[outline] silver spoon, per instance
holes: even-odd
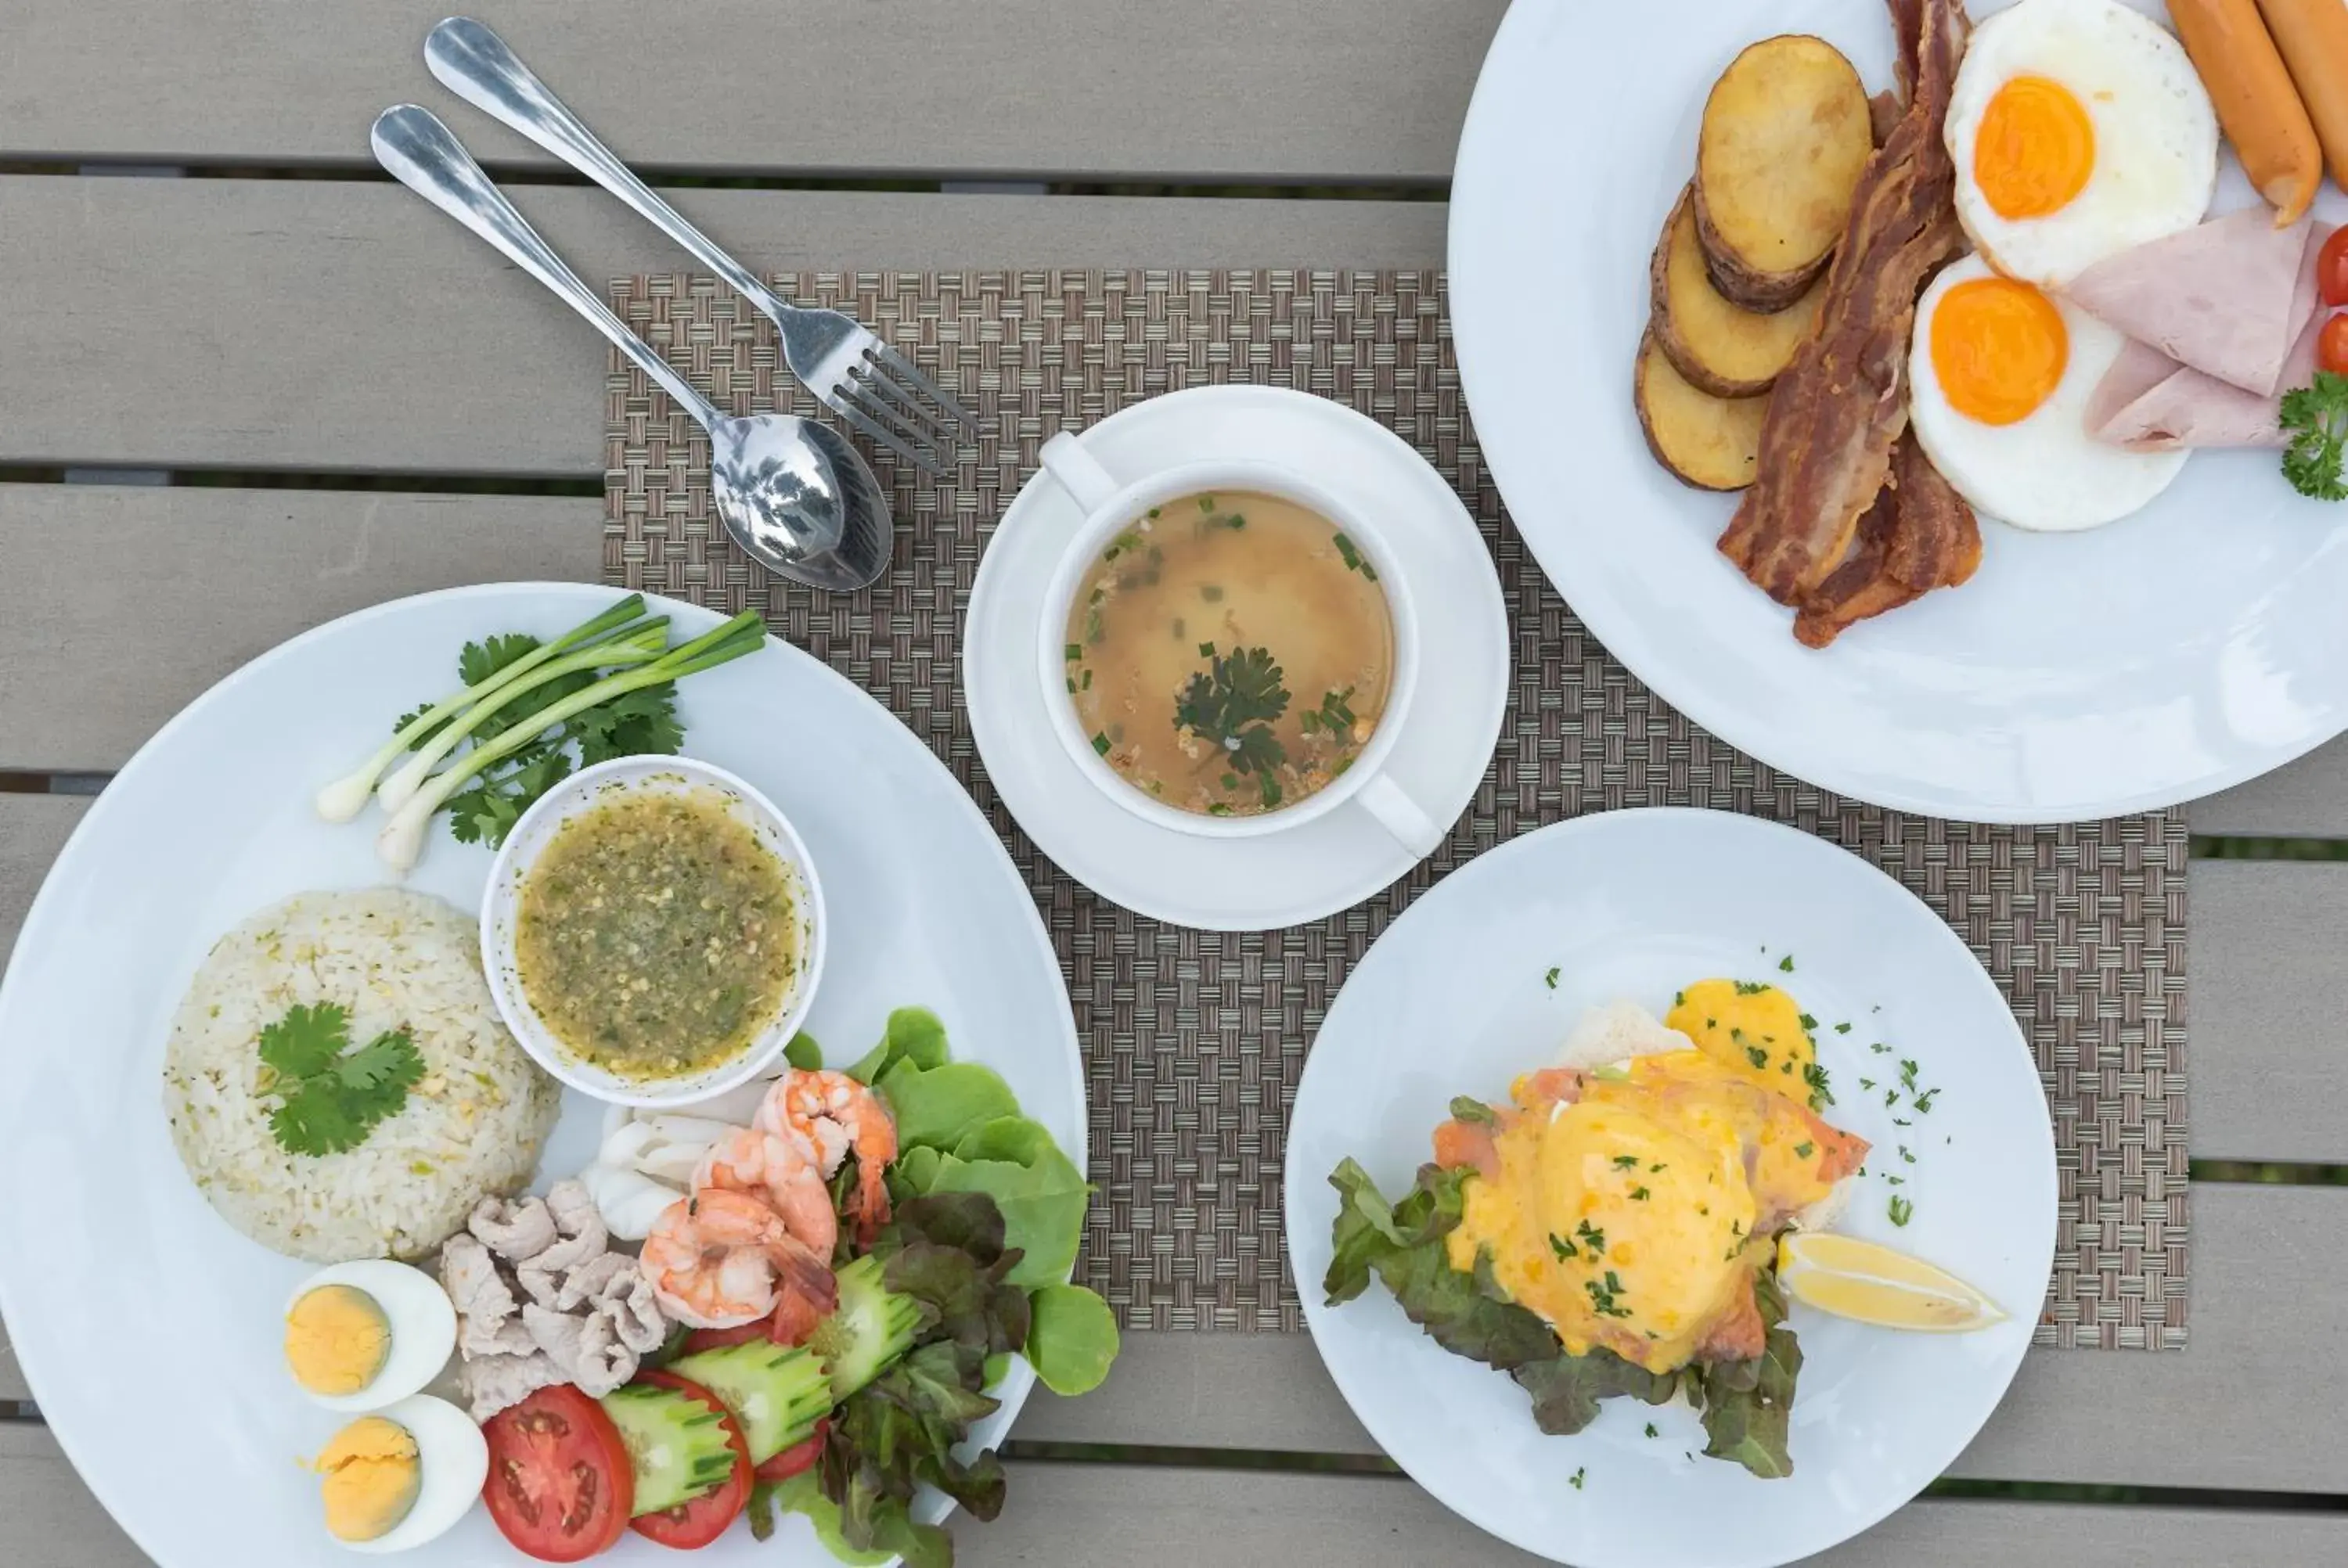
[[[713,500],[729,533],[747,553],[774,572],[817,589],[848,592],[870,585],[887,570],[893,544],[893,525],[886,495],[852,444],[828,427],[783,414],[736,418],[720,411],[625,324],[563,261],[517,210],[436,116],[417,105],[387,109],[376,122],[370,140],[378,161],[395,177],[486,241],[571,305],[657,383],[707,431],[711,445]]]

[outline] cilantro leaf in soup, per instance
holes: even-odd
[[[1081,1286],[1066,1284],[1045,1286],[1035,1293],[1025,1356],[1045,1385],[1057,1394],[1067,1398],[1089,1392],[1105,1379],[1119,1348],[1119,1334],[1114,1315],[1100,1296]]]

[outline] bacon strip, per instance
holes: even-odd
[[[1976,514],[1934,467],[1910,434],[1903,435],[1894,449],[1891,478],[1858,526],[1858,549],[1803,603],[1795,623],[1795,637],[1808,648],[1823,649],[1856,622],[1902,607],[1937,588],[1959,586],[1970,579],[1981,560],[1982,542]]]
[[[1959,0],[1887,0],[1896,26],[1917,21],[1912,91],[1906,112],[1862,171],[1846,232],[1830,268],[1818,326],[1773,387],[1760,443],[1758,474],[1718,547],[1759,587],[1783,604],[1800,606],[1834,572],[1890,475],[1894,446],[1907,426],[1906,369],[1917,298],[1928,275],[1958,250],[1962,241],[1952,205],[1956,174],[1942,138],[1942,126],[1969,26]],[[1902,27],[1903,77],[1909,46]]]

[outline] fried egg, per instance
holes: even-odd
[[[2176,480],[2188,456],[2188,452],[2138,453],[2097,441],[2088,432],[2085,415],[2093,393],[2127,344],[2121,333],[2053,296],[1999,274],[1978,255],[1952,263],[1927,289],[1919,304],[1910,362],[1911,427],[1934,466],[1979,513],[2033,531],[2076,531],[2098,527],[2140,510]]]
[[[1740,1044],[1733,1053],[1699,1044],[1626,1002],[1588,1019],[1566,1049],[1570,1066],[1528,1074],[1512,1086],[1512,1105],[1476,1122],[1447,1122],[1435,1142],[1438,1163],[1476,1165],[1481,1175],[1464,1188],[1462,1221],[1445,1240],[1449,1263],[1464,1272],[1484,1269],[1507,1297],[1548,1320],[1572,1355],[1601,1347],[1655,1373],[1701,1359],[1744,1359],[1759,1353],[1765,1327],[1754,1294],[1756,1273],[1771,1262],[1770,1239],[1797,1217],[1821,1214],[1866,1155],[1866,1142],[1827,1124],[1807,1102],[1811,1086],[1798,1074],[1760,1073]],[[1600,1044],[1626,1053],[1601,1066],[1588,1052]],[[1804,1035],[1789,997],[1785,1020],[1793,1035]]]
[[[2091,264],[2136,246],[2192,227],[2201,221],[2214,194],[2219,133],[2212,101],[2178,39],[2156,23],[2114,0],[2022,0],[1978,25],[1957,76],[1943,129],[1957,170],[1956,211],[1973,245],[2003,273],[2051,289],[2061,288]]]

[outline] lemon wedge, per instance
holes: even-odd
[[[1819,1310],[1878,1327],[1921,1332],[1956,1333],[1981,1329],[2006,1320],[2008,1315],[1984,1295],[1941,1268],[1877,1244],[1845,1235],[1796,1231],[1788,1234],[1780,1245],[1778,1281],[1792,1297]]]

